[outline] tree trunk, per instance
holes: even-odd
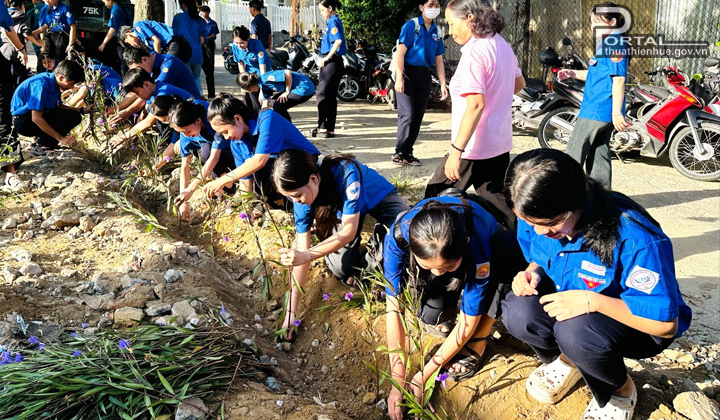
[[[136,0],[135,5],[134,22],[142,20],[153,20],[159,22],[164,22],[165,16],[163,0]]]

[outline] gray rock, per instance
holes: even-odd
[[[385,399],[382,399],[376,403],[376,407],[382,411],[383,412],[387,411],[388,407],[387,403]]]
[[[184,273],[184,272],[180,270],[168,269],[164,275],[164,277],[167,283],[173,283],[179,280],[179,279],[183,277]]]
[[[175,416],[175,420],[200,420],[205,418],[208,411],[208,409],[200,398],[192,397],[185,400],[178,405]]]
[[[706,395],[698,391],[693,392],[684,392],[676,396],[673,402],[673,406],[676,411],[691,420],[716,420],[720,419],[720,409],[712,403]]]
[[[15,229],[17,226],[17,222],[15,218],[11,216],[11,217],[6,218],[2,226],[2,230],[4,230]]]
[[[84,232],[91,232],[92,230],[96,225],[95,221],[90,217],[88,216],[84,216],[80,218],[79,223],[79,228]]]
[[[281,343],[277,343],[276,347],[277,347],[278,350],[281,350],[286,352],[290,352],[292,348],[292,344],[288,342],[283,342]]]
[[[187,300],[183,300],[174,304],[171,311],[172,317],[178,317],[177,322],[183,324],[188,322],[192,319],[198,317],[196,312]]]
[[[45,186],[49,188],[56,187],[62,187],[68,185],[69,185],[70,182],[67,177],[61,176],[52,175],[48,175],[45,179]]]
[[[170,304],[160,301],[150,301],[152,302],[147,302],[145,312],[148,316],[153,317],[159,316],[166,315],[170,314],[172,310],[172,306]]]
[[[197,246],[189,246],[188,249],[188,254],[193,255],[199,254],[198,253],[199,251],[199,247]]]
[[[15,267],[7,266],[2,270],[2,275],[7,283],[12,283],[14,279],[18,276],[19,271]]]
[[[319,347],[320,343],[321,342],[317,339],[315,339],[311,342],[311,346],[314,347]]]
[[[142,283],[145,281],[137,278],[133,278],[126,274],[121,278],[120,282],[121,286],[123,289],[127,289],[137,284]]]
[[[271,390],[275,392],[281,392],[281,390],[278,384],[276,379],[273,377],[268,377],[266,380],[265,385]]]
[[[23,249],[17,249],[10,252],[11,257],[20,262],[30,262],[32,258],[32,255],[30,251]]]
[[[59,339],[60,336],[64,333],[65,329],[63,326],[54,323],[50,323],[42,322],[43,323],[30,322],[27,328],[27,336],[33,335],[39,338],[44,342],[48,341],[53,342]]]
[[[41,267],[37,264],[33,263],[26,263],[19,270],[22,275],[27,276],[33,276],[41,274],[43,271]]]
[[[76,238],[74,239],[80,238],[83,234],[83,232],[79,227],[75,226],[76,227],[72,227],[68,232],[68,235],[72,238]]]
[[[120,285],[118,281],[105,276],[105,275],[101,273],[94,276],[90,284],[90,290],[95,293],[102,295],[109,294],[113,294],[120,289]]]
[[[692,392],[699,391],[701,390],[692,379],[688,378],[685,378],[684,382],[683,382],[685,390],[688,391]]]
[[[284,403],[282,400],[276,400],[276,405],[279,407],[283,407]]]
[[[103,316],[100,320],[97,325],[97,328],[101,329],[103,328],[107,328],[113,325],[113,322],[107,316],[103,315]]]
[[[142,309],[129,307],[124,307],[116,310],[114,314],[115,323],[134,322],[140,322],[146,316]]]
[[[34,233],[32,230],[28,230],[23,234],[22,239],[27,240],[32,239],[34,235]]]
[[[51,210],[50,215],[43,223],[41,227],[47,228],[62,229],[66,227],[71,227],[79,225],[81,214],[79,213],[74,205],[63,205]]]
[[[265,307],[268,312],[271,312],[275,310],[279,307],[277,300],[271,300],[267,302],[266,301]]]

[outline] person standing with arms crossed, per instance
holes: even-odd
[[[561,70],[558,75],[558,80],[573,78],[586,81],[585,92],[576,124],[568,143],[566,152],[582,165],[588,174],[599,182],[607,189],[611,189],[612,170],[609,143],[613,130],[623,131],[629,126],[624,117],[625,108],[624,91],[627,75],[629,58],[626,53],[622,35],[617,28],[625,26],[624,17],[615,3],[607,2],[594,6],[590,14],[591,27],[597,40],[596,55],[588,62],[589,70],[585,71]]]
[[[430,67],[434,65],[437,70],[438,78],[442,87],[442,99],[446,98],[448,94],[445,78],[445,70],[443,61],[444,47],[442,33],[433,21],[440,13],[442,9],[438,0],[419,0],[419,8],[422,13],[420,17],[414,18],[403,26],[399,39],[396,56],[395,80],[395,90],[397,94],[398,114],[398,124],[397,143],[395,153],[392,158],[392,162],[397,165],[407,164],[413,166],[419,165],[419,160],[413,156],[413,148],[418,135],[430,94],[431,82]]]
[[[329,138],[335,138],[335,126],[337,114],[337,90],[342,76],[343,64],[342,56],[346,54],[346,45],[344,31],[342,23],[336,12],[341,5],[338,0],[322,0],[318,6],[323,18],[328,21],[322,37],[321,52],[325,56],[321,62],[319,81],[316,92],[316,99],[318,111],[318,127],[311,131],[311,136],[316,137],[321,133],[322,137]]]

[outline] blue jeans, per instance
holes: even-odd
[[[200,78],[202,71],[202,64],[200,63],[186,63],[187,66],[190,70],[197,86],[199,92],[202,92]],[[197,99],[201,99],[199,98],[194,98]]]

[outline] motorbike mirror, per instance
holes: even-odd
[[[707,58],[704,62],[704,66],[708,68],[718,66],[720,63],[720,59],[713,57],[709,57],[711,58]]]
[[[289,33],[287,30],[283,29],[281,31],[282,34],[288,35]]]
[[[450,36],[450,34],[445,34],[443,38],[443,40],[445,40],[449,38]]]
[[[312,30],[306,30],[305,33],[305,35],[309,36],[312,35]]]
[[[565,46],[571,46],[572,44],[572,42],[570,38],[566,37],[562,40],[562,44]]]

